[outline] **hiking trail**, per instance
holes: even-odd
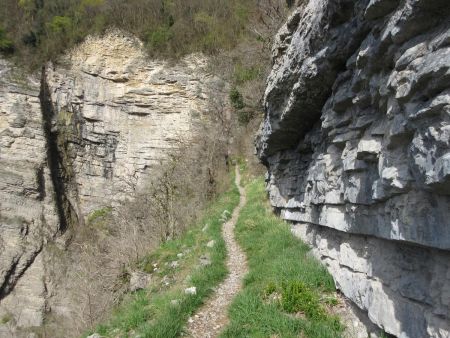
[[[241,210],[246,202],[246,194],[245,189],[241,187],[240,183],[241,179],[238,165],[236,170],[235,182],[239,190],[240,196],[239,204],[234,210],[230,219],[223,224],[222,233],[227,249],[227,256],[226,265],[229,273],[225,280],[219,285],[214,293],[200,309],[189,320],[187,326],[187,336],[195,338],[208,338],[217,337],[224,328],[228,322],[228,309],[234,298],[241,289],[243,278],[248,271],[246,256],[234,237],[234,229]]]

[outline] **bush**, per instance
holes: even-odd
[[[63,16],[54,16],[51,21],[51,22],[47,24],[47,27],[51,33],[64,33],[69,31],[72,25],[72,21],[71,18]]]
[[[240,110],[237,112],[238,118],[238,122],[242,125],[246,125],[250,122],[254,115],[252,111],[246,110]]]
[[[171,35],[170,27],[166,27],[162,26],[164,27],[159,27],[154,31],[148,33],[147,38],[146,40],[149,46],[149,47],[158,49],[163,47],[167,45],[167,44],[171,38],[172,34]]]
[[[233,108],[237,110],[242,109],[245,107],[242,94],[234,87],[230,91],[229,97]]]

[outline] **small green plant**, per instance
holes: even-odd
[[[236,87],[233,87],[230,91],[229,97],[232,105],[234,109],[239,110],[239,109],[243,109],[245,106],[242,94],[240,93]]]
[[[237,112],[238,118],[238,122],[242,125],[247,125],[253,117],[254,115],[252,111],[246,110],[240,110]]]
[[[69,31],[72,26],[72,20],[70,17],[62,16],[54,16],[51,21],[47,24],[47,28],[53,33],[63,33]]]
[[[90,224],[94,224],[95,222],[111,213],[112,209],[111,207],[105,207],[93,211],[89,214],[87,218],[87,222]]]
[[[13,316],[9,313],[5,314],[0,318],[0,323],[4,325],[5,324],[6,324],[12,320],[13,318]]]
[[[316,320],[324,319],[326,315],[319,302],[319,298],[304,282],[297,280],[291,280],[282,283],[282,293],[281,305],[284,310],[291,313],[303,312],[309,318]]]
[[[277,286],[275,282],[272,281],[268,283],[264,290],[264,294],[266,297],[276,292],[277,290]]]
[[[332,296],[330,297],[324,297],[323,302],[330,306],[335,306],[339,304],[337,303],[339,303],[337,298]]]
[[[168,43],[172,36],[172,34],[169,26],[163,26],[159,27],[155,30],[147,34],[147,36],[146,40],[150,48],[162,48]]]
[[[0,52],[6,53],[10,53],[14,50],[14,46],[13,42],[9,39],[8,38],[4,29],[0,27]]]

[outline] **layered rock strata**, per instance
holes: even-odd
[[[90,38],[61,60],[62,66],[47,65],[45,79],[52,110],[54,133],[64,149],[63,161],[70,164],[70,170],[66,170],[67,181],[71,183],[70,197],[78,207],[77,213],[85,215],[91,211],[110,205],[115,205],[132,194],[152,173],[152,169],[162,161],[172,149],[189,140],[200,120],[205,118],[208,108],[207,94],[221,83],[206,72],[207,63],[205,58],[199,55],[192,55],[175,64],[164,61],[150,61],[146,58],[141,42],[135,38],[115,32],[100,38]]]
[[[207,72],[207,61],[202,55],[191,55],[177,62],[150,60],[146,57],[142,44],[138,39],[118,31],[112,31],[101,37],[91,37],[54,64],[49,63],[43,69],[41,76],[24,76],[10,63],[0,60],[0,318],[0,337],[24,337],[35,327],[41,326],[48,311],[69,321],[72,316],[69,302],[55,303],[53,297],[60,302],[65,296],[58,293],[63,287],[54,276],[64,273],[51,270],[62,265],[59,260],[73,235],[92,211],[116,206],[126,199],[132,199],[137,190],[143,187],[172,150],[191,141],[198,133],[203,122],[210,118],[209,92],[214,92],[217,98],[224,89],[224,83]]]
[[[9,325],[18,326],[38,326],[42,324],[45,307],[45,287],[43,278],[44,272],[41,253],[46,242],[61,233],[59,221],[53,201],[54,193],[53,182],[47,162],[46,137],[43,127],[44,123],[39,96],[40,92],[40,79],[27,76],[18,71],[8,62],[0,59],[0,319],[0,336],[9,337],[13,334]]]
[[[273,54],[274,64],[265,94],[266,117],[256,141],[258,154],[268,169],[267,183],[271,202],[283,218],[293,223],[294,232],[313,245],[315,254],[325,262],[343,293],[369,314],[371,320],[387,332],[399,337],[449,337],[450,327],[450,18],[450,6],[446,0],[379,0],[342,1],[314,0],[295,11],[278,35]]]

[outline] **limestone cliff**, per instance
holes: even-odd
[[[373,0],[345,1],[317,0],[297,9],[279,33],[273,53],[274,62],[265,94],[265,120],[256,141],[258,154],[268,169],[267,183],[271,202],[284,219],[292,222],[294,232],[314,246],[313,252],[328,266],[339,289],[369,315],[371,320],[390,334],[401,337],[450,337],[450,51],[450,4],[444,0]]]
[[[206,59],[199,55],[192,55],[172,65],[165,61],[150,61],[146,59],[141,42],[135,38],[122,35],[116,32],[100,38],[90,38],[62,60],[67,66],[47,65],[45,75],[45,83],[48,88],[48,98],[51,103],[54,132],[65,151],[63,160],[69,164],[71,170],[66,170],[67,179],[72,186],[66,190],[73,195],[69,197],[79,209],[77,213],[84,215],[96,209],[118,203],[131,194],[152,173],[151,169],[167,156],[170,149],[189,139],[199,119],[204,119],[208,108],[206,98],[208,93],[220,82],[206,72]]]
[[[54,237],[60,232],[57,215],[53,202],[53,183],[47,163],[46,138],[41,111],[39,96],[39,78],[29,77],[16,70],[7,62],[0,60],[0,222],[0,315],[3,321],[14,315],[19,326],[36,326],[41,324],[45,305],[44,299],[45,288],[43,279],[38,277],[44,274],[41,252],[46,241]],[[9,336],[9,330],[0,326],[0,336]]]
[[[190,140],[197,132],[198,122],[208,118],[208,92],[215,91],[217,96],[224,83],[207,73],[207,61],[202,55],[191,55],[175,63],[147,59],[140,40],[115,30],[101,37],[91,37],[54,64],[46,64],[40,76],[24,76],[10,63],[0,60],[0,317],[0,337],[25,336],[23,329],[41,326],[47,313],[57,313],[65,322],[72,317],[69,301],[61,303],[60,286],[54,278],[58,250],[64,250],[73,235],[92,211],[106,207],[120,205],[121,201],[132,198],[150,176],[156,174],[151,170],[168,156],[169,151]],[[49,302],[51,296],[58,300]]]

